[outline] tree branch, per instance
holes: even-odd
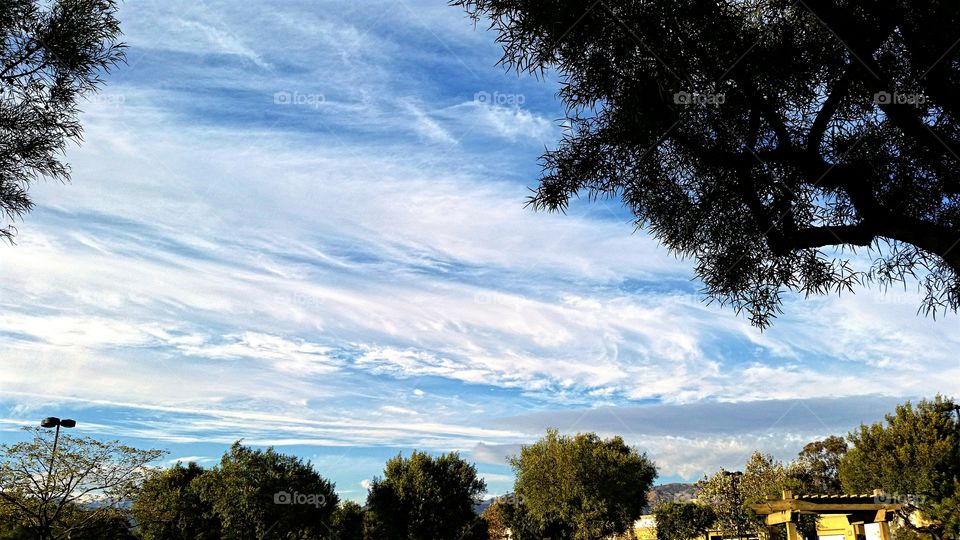
[[[848,65],[841,76],[835,82],[827,98],[821,108],[818,112],[811,127],[806,147],[808,152],[812,152],[819,153],[820,147],[827,127],[830,121],[838,109],[841,102],[846,96],[853,78],[852,74],[854,70]]]
[[[28,48],[27,50],[21,57],[16,59],[5,65],[3,71],[0,71],[0,78],[6,75],[8,71],[19,65],[30,58],[34,54],[39,51],[42,46],[40,43],[36,43],[33,47]]]
[[[865,223],[853,225],[811,227],[800,229],[789,235],[784,237],[785,245],[792,250],[798,250],[823,247],[831,245],[845,244],[859,246],[869,246],[876,237],[875,228]]]

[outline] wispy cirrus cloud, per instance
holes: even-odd
[[[75,183],[36,185],[38,206],[0,266],[0,396],[8,422],[0,422],[0,440],[51,409],[75,412],[90,434],[162,442],[181,456],[216,456],[233,440],[280,446],[324,463],[345,487],[377,474],[370,464],[412,448],[471,451],[500,490],[508,484],[500,451],[534,440],[546,425],[626,434],[660,461],[666,474],[693,477],[753,446],[788,455],[801,439],[825,431],[805,424],[784,424],[775,443],[747,427],[764,423],[752,407],[801,398],[864,400],[880,408],[905,397],[960,392],[957,321],[915,317],[919,295],[885,296],[869,291],[837,298],[787,300],[786,315],[762,334],[732,312],[700,302],[689,262],[678,261],[643,233],[633,234],[628,213],[613,203],[575,203],[566,216],[534,213],[523,207],[538,170],[536,157],[559,136],[556,82],[517,78],[493,66],[500,51],[453,8],[427,3],[283,2],[263,6],[176,2],[124,4],[122,15],[131,49],[129,66],[111,75],[104,96],[85,105],[86,143],[70,151]],[[730,403],[723,433],[697,431],[716,403]],[[833,431],[857,419],[837,413]],[[600,423],[593,409],[615,420]]]

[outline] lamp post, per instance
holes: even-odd
[[[52,449],[50,464],[48,470],[48,475],[46,485],[46,490],[49,494],[50,488],[50,483],[52,479],[52,475],[59,436],[60,427],[68,428],[72,428],[76,426],[76,421],[71,419],[62,419],[55,417],[47,417],[40,422],[40,426],[44,428],[56,428],[54,441]]]
[[[40,422],[40,426],[44,428],[56,428],[46,483],[46,487],[42,504],[43,520],[41,524],[41,532],[40,537],[44,539],[51,538],[51,524],[47,517],[46,504],[52,499],[51,492],[51,488],[52,476],[55,460],[60,428],[72,428],[76,426],[76,421],[71,419],[62,419],[55,417],[47,417]]]
[[[737,540],[742,540],[740,492],[739,488],[739,484],[742,477],[743,473],[739,471],[724,471],[723,475],[731,479],[731,488],[733,492],[733,501],[735,514],[734,516],[737,536]]]

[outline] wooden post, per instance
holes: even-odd
[[[786,522],[786,528],[787,536],[786,540],[803,540],[801,537],[796,523],[790,522]]]
[[[890,521],[879,521],[881,540],[892,540],[892,536],[890,528]]]

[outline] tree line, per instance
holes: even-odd
[[[634,522],[640,517],[659,471],[649,457],[617,436],[603,438],[593,433],[567,435],[553,429],[508,460],[516,475],[513,492],[496,498],[480,513],[487,486],[474,465],[455,452],[436,455],[416,451],[387,460],[382,475],[372,480],[364,505],[339,498],[334,484],[305,460],[270,449],[254,449],[236,441],[215,466],[205,468],[191,462],[151,468],[164,452],[136,449],[117,442],[63,435],[51,466],[51,442],[47,432],[32,428],[32,439],[0,446],[0,539],[111,539],[178,540],[194,539],[465,540],[599,539],[631,534]],[[938,395],[934,399],[903,403],[878,423],[861,426],[844,437],[832,436],[806,444],[795,459],[786,463],[756,451],[740,471],[721,470],[697,482],[695,501],[658,501],[654,507],[658,540],[690,540],[712,529],[726,535],[745,534],[771,540],[760,516],[751,512],[749,505],[786,490],[802,493],[868,493],[877,488],[905,504],[898,538],[941,540],[960,537],[960,416],[956,402]],[[810,517],[799,524],[804,536],[816,537],[815,524]]]

